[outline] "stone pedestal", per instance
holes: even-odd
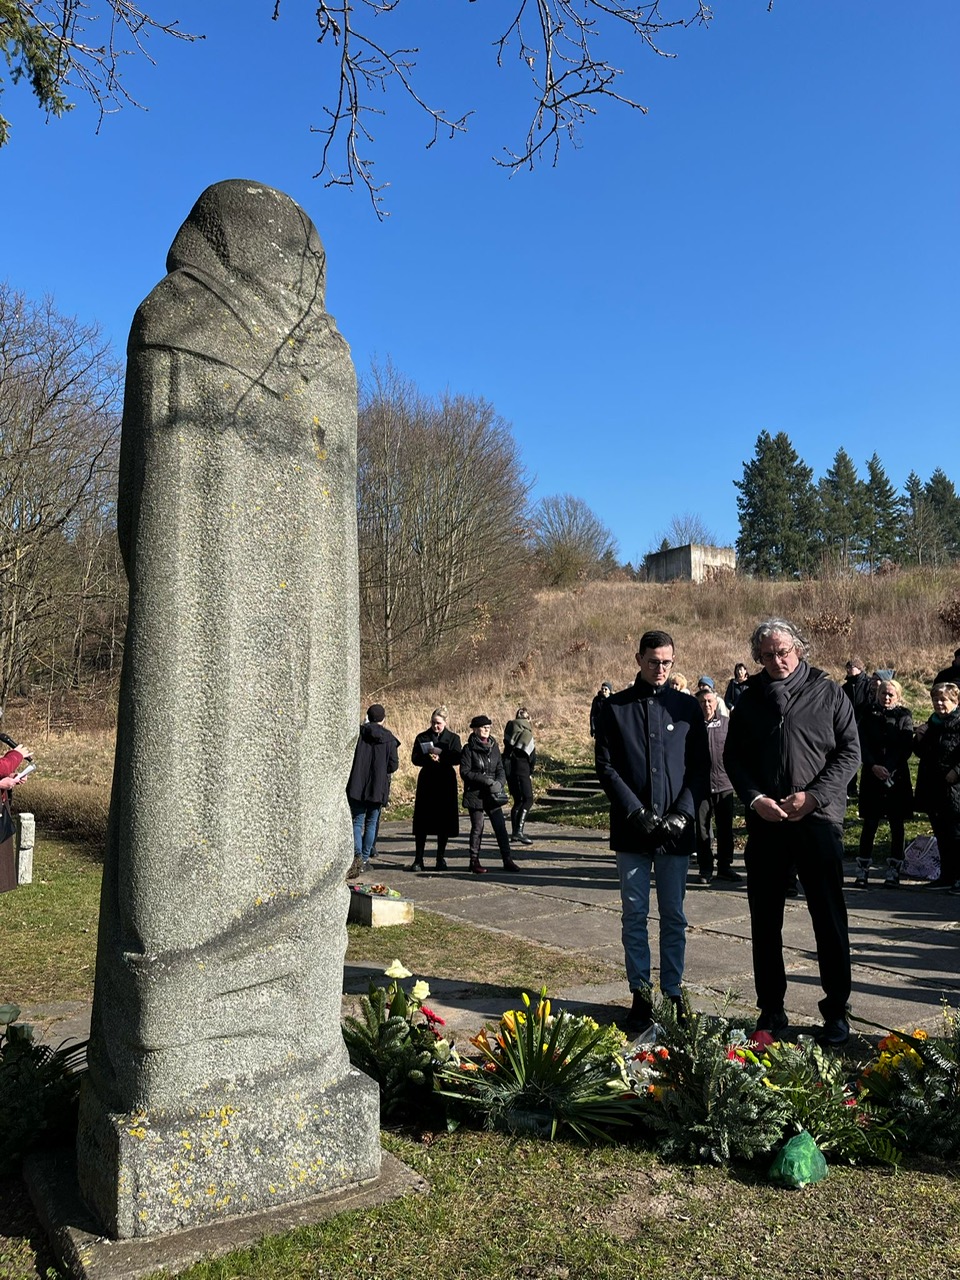
[[[411,923],[414,919],[414,903],[407,899],[387,897],[351,892],[348,922],[373,927],[380,927]]]
[[[379,1097],[376,1085],[353,1068],[335,1083],[317,1084],[307,1072],[289,1075],[281,1084],[250,1089],[244,1081],[226,1089],[221,1084],[194,1105],[167,1109],[146,1109],[120,1114],[105,1111],[90,1090],[83,1094],[81,1120],[84,1137],[85,1200],[95,1208],[103,1230],[114,1239],[130,1239],[163,1234],[266,1209],[372,1181],[380,1174]]]

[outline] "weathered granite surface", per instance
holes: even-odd
[[[168,273],[138,309],[130,333],[120,462],[119,531],[130,596],[107,855],[103,885],[88,1083],[82,1099],[78,1162],[80,1189],[108,1235],[120,1238],[153,1235],[304,1197],[376,1176],[380,1161],[377,1088],[349,1067],[339,1023],[352,831],[345,794],[359,691],[356,519],[356,384],[349,350],[324,307],[324,250],[311,220],[287,195],[253,182],[233,180],[207,188],[176,236],[167,261]],[[264,818],[266,800],[285,819],[278,828]]]

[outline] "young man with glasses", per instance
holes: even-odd
[[[850,1037],[847,1008],[851,987],[851,966],[846,906],[843,894],[842,829],[848,783],[860,763],[860,747],[852,703],[839,684],[808,662],[809,646],[799,630],[784,619],[772,618],[760,623],[751,637],[752,655],[764,670],[750,678],[731,721],[724,753],[725,769],[747,811],[747,842],[745,852],[755,982],[760,1014],[756,1028],[777,1035],[790,1025],[784,1006],[787,985],[782,940],[785,892],[793,865],[803,888],[814,929],[823,997],[819,1004],[825,1022],[817,1037],[821,1044],[837,1048]]]
[[[705,723],[697,700],[666,687],[675,653],[674,641],[665,631],[650,630],[641,637],[636,657],[640,669],[634,685],[609,697],[598,711],[595,739],[596,772],[610,801],[610,847],[616,852],[622,903],[622,936],[627,976],[634,1002],[623,1028],[634,1036],[652,1025],[652,985],[648,922],[651,875],[655,876],[660,932],[660,988],[683,1016],[681,985],[684,966],[686,921],[683,904],[689,859],[694,849],[696,811],[709,786],[709,755]]]

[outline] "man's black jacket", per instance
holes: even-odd
[[[599,710],[595,741],[596,773],[610,801],[610,847],[617,852],[651,853],[651,843],[627,819],[642,806],[661,818],[676,812],[691,820],[683,837],[669,846],[670,853],[690,853],[695,839],[695,816],[700,802],[708,792],[710,763],[706,728],[699,702],[692,696],[665,688],[658,692],[639,677],[634,685],[610,696]]]

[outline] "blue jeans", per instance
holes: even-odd
[[[349,804],[353,818],[353,828],[355,855],[365,865],[370,859],[375,843],[382,805],[351,800]]]
[[[628,984],[631,992],[644,991],[651,987],[651,962],[648,927],[651,873],[655,878],[659,925],[660,988],[664,996],[680,996],[684,968],[686,921],[683,904],[689,860],[685,855],[661,853],[646,854],[616,853],[622,900],[622,938]]]

